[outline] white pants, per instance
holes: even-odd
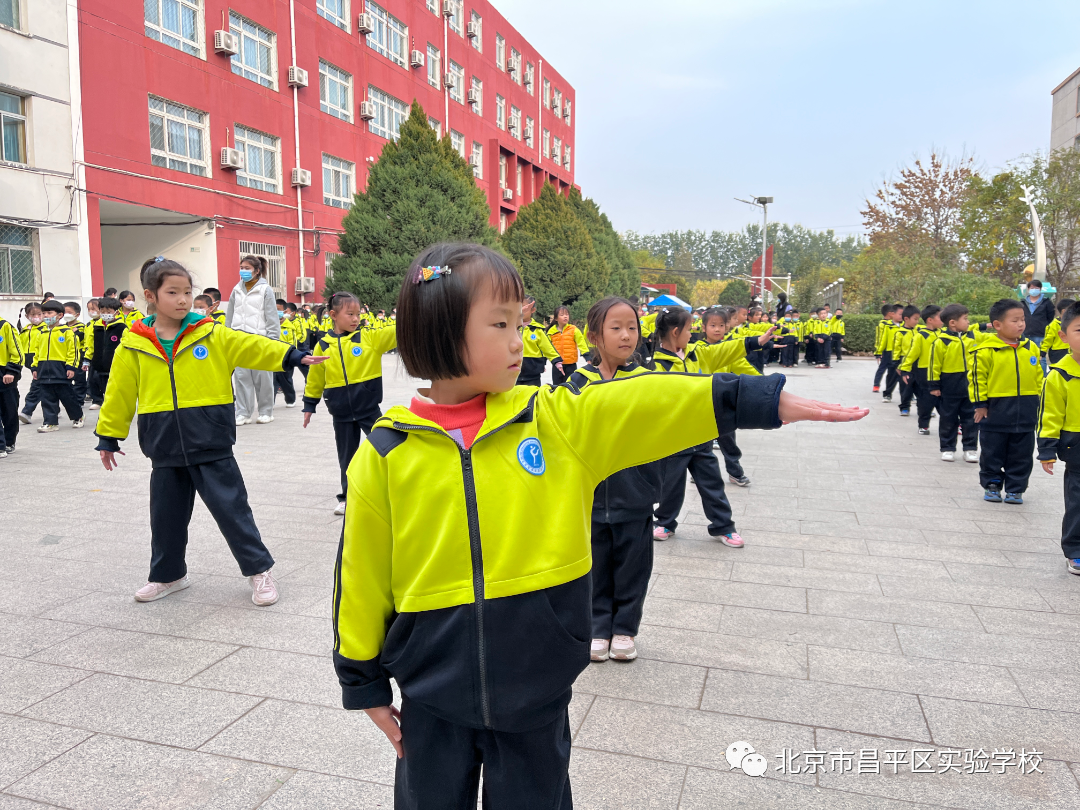
[[[238,368],[233,371],[233,381],[236,417],[251,418],[256,409],[257,400],[258,416],[273,416],[274,396],[273,372]]]

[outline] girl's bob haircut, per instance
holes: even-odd
[[[140,271],[140,278],[142,289],[157,293],[167,277],[174,276],[186,278],[189,283],[193,283],[192,277],[188,270],[180,263],[163,257],[157,257],[145,261]],[[132,292],[124,290],[120,295],[120,301],[129,296],[135,297]]]
[[[411,264],[404,278],[397,302],[397,318],[398,354],[410,376],[433,381],[468,376],[465,333],[471,307],[476,298],[488,290],[501,302],[521,302],[524,298],[524,287],[519,274],[508,258],[484,246],[467,243],[438,243],[424,250]],[[422,267],[450,268],[451,272],[429,281],[422,281]]]

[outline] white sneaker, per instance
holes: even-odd
[[[608,639],[593,639],[591,644],[590,655],[590,660],[594,662],[603,662],[609,659],[609,645],[610,643]]]
[[[74,429],[82,428],[84,425],[84,419],[81,418],[72,422],[71,427]]]
[[[255,605],[260,606],[266,606],[274,604],[278,599],[278,593],[275,580],[272,575],[272,569],[249,578],[252,588],[252,600]]]
[[[259,424],[266,424],[272,422],[275,418],[271,415],[261,415],[256,418],[255,422]]]
[[[169,583],[159,583],[149,582],[135,593],[134,597],[136,601],[147,602],[158,600],[174,592],[188,588],[190,584],[189,578],[186,575],[179,580]]]
[[[245,417],[237,416],[235,420],[236,426],[241,426],[252,423],[252,419],[249,417]]]
[[[337,505],[334,510],[334,516],[344,516],[346,509],[346,501],[340,501]]]
[[[31,417],[21,411],[18,413],[18,418],[21,424],[27,425],[31,424]]]
[[[92,403],[88,406],[88,410],[96,410],[100,409],[100,405],[96,403]]]
[[[941,460],[947,462],[953,462],[955,459],[955,453],[952,451],[943,451],[941,454]]]
[[[979,454],[977,450],[965,450],[964,453],[964,461],[970,463],[979,463]]]
[[[6,458],[8,454],[7,453],[6,449],[2,448],[0,448],[0,458]]]
[[[286,403],[286,408],[287,408],[291,409],[296,407],[296,403],[295,401],[291,403]]]
[[[622,635],[614,635],[611,641],[610,648],[610,658],[613,660],[628,661],[636,659],[637,652],[633,637]]]
[[[55,432],[59,430],[59,425],[46,425],[44,424],[36,429],[38,433],[42,433]]]

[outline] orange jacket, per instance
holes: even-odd
[[[589,353],[590,349],[582,333],[573,324],[569,324],[560,332],[557,324],[549,328],[548,336],[553,346],[560,355],[563,363],[575,363],[579,360],[578,353],[584,355]]]

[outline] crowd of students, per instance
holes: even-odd
[[[899,415],[909,417],[914,403],[919,435],[930,435],[931,419],[937,415],[939,447],[942,461],[955,462],[958,438],[962,442],[963,460],[980,465],[979,479],[985,502],[1022,505],[1036,455],[1044,470],[1052,475],[1056,460],[1064,461],[1065,510],[1061,542],[1068,572],[1080,575],[1080,454],[1080,367],[1075,358],[1080,348],[1080,304],[1069,298],[1057,302],[1056,315],[1040,334],[1031,335],[1028,319],[1035,306],[1015,299],[1001,299],[991,307],[987,324],[971,324],[968,308],[960,304],[916,306],[884,305],[874,347],[878,362],[872,389],[890,403],[899,389]]]

